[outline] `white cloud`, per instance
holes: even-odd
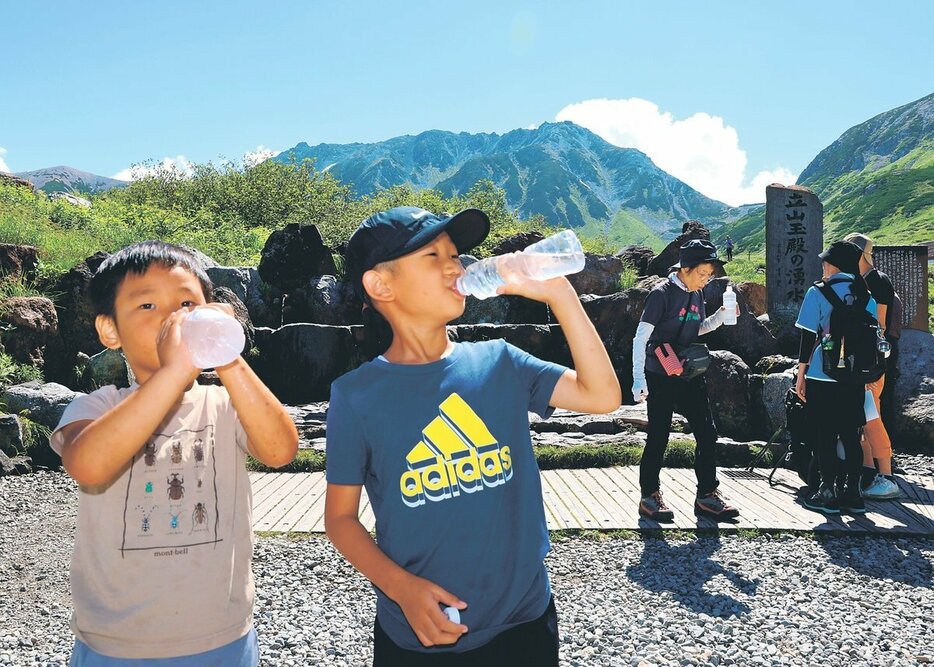
[[[244,167],[249,168],[257,165],[278,154],[280,151],[273,150],[260,145],[253,151],[247,151],[243,156],[243,163]]]
[[[8,166],[3,157],[7,152],[6,148],[0,147],[0,171],[5,172],[11,173],[11,169]]]
[[[165,157],[159,161],[149,161],[126,168],[113,175],[112,178],[127,181],[136,180],[159,173],[168,173],[184,178],[189,178],[194,174],[193,164],[182,154],[175,157]]]
[[[639,98],[620,100],[596,99],[568,105],[555,116],[557,121],[569,120],[592,131],[613,145],[636,148],[649,156],[656,165],[709,197],[734,205],[765,202],[765,185],[775,182],[790,184],[796,181],[797,175],[781,166],[746,177],[747,155],[740,147],[737,132],[720,117],[700,112],[679,121],[669,112],[662,112],[655,103]]]

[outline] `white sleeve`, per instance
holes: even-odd
[[[656,326],[642,320],[639,324],[633,342],[633,379],[644,379],[645,375],[646,347],[650,337]]]
[[[725,310],[721,307],[712,315],[708,317],[701,323],[698,336],[702,336],[720,327],[723,323],[723,319],[725,315]]]

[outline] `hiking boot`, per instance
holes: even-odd
[[[673,513],[665,503],[662,497],[661,491],[656,491],[650,495],[642,498],[639,505],[639,515],[658,522],[673,522]]]
[[[897,498],[902,494],[897,484],[882,474],[877,474],[872,483],[861,492],[864,499],[873,500],[879,500]]]
[[[821,484],[817,491],[806,497],[803,504],[806,508],[820,512],[829,515],[835,515],[840,513],[839,505],[837,500],[837,496],[833,487],[825,484]]]
[[[838,505],[841,511],[845,511],[854,514],[866,514],[865,502],[860,493],[857,485],[848,485],[843,493],[838,498]]]
[[[719,490],[715,490],[705,495],[698,495],[695,501],[695,511],[718,520],[735,518],[739,516],[739,510],[731,504],[722,494]]]

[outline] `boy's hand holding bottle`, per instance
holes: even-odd
[[[410,575],[394,599],[402,610],[409,624],[422,644],[426,646],[453,644],[468,630],[467,626],[452,621],[442,609],[441,605],[461,610],[466,608],[467,604],[441,587],[421,577]]]

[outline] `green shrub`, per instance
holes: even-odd
[[[43,381],[43,376],[41,370],[33,366],[16,362],[14,359],[5,353],[0,352],[0,391],[8,387],[13,385],[31,381]]]

